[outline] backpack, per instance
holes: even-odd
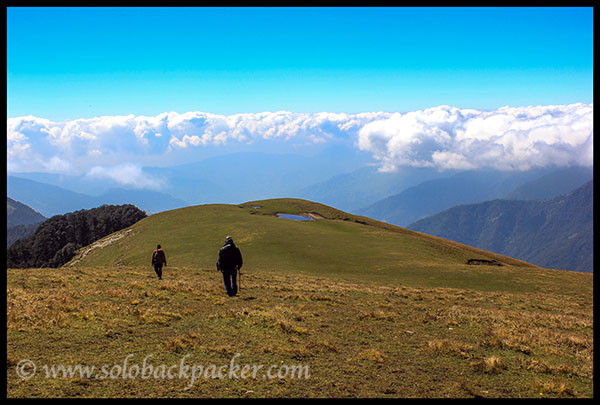
[[[165,261],[164,257],[164,253],[161,252],[163,251],[156,250],[153,252],[152,259],[152,264],[163,264]]]

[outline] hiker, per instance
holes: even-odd
[[[162,267],[167,265],[166,257],[164,252],[161,248],[161,245],[159,244],[154,252],[153,251],[152,258],[152,264],[157,275],[159,280],[162,280]]]
[[[236,296],[238,287],[237,284],[237,272],[241,269],[243,262],[241,253],[238,247],[235,245],[231,236],[227,236],[224,245],[219,252],[219,258],[217,264],[217,270],[220,270],[223,274],[223,278],[227,294],[230,296]]]

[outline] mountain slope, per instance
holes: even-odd
[[[419,219],[439,212],[456,205],[475,203],[502,197],[523,183],[539,177],[549,172],[549,169],[537,169],[524,172],[509,172],[486,170],[470,171],[462,172],[446,178],[431,180],[405,190],[399,194],[384,199],[356,212],[359,214],[400,226],[405,226]]]
[[[528,261],[543,267],[589,272],[593,272],[593,183],[591,181],[570,193],[548,200],[535,201],[497,200],[471,205],[455,207],[433,216],[418,221],[408,226],[410,229],[453,240],[462,243]]]
[[[13,176],[7,176],[7,195],[14,199],[21,201],[47,217],[77,210],[95,207],[96,201],[93,197],[84,194],[72,192],[59,187]]]
[[[38,227],[46,218],[42,215],[28,206],[12,199],[7,196],[7,247],[11,246],[16,241],[27,237],[34,234]]]
[[[7,237],[7,248],[9,247],[18,240],[26,238],[33,235],[42,223],[42,222],[26,225],[18,225],[7,228],[6,239]]]
[[[355,212],[363,208],[391,195],[397,194],[410,187],[431,179],[450,176],[450,173],[439,173],[435,169],[423,168],[404,168],[395,173],[389,173],[379,172],[377,167],[369,166],[351,172],[338,175],[304,188],[297,193],[300,198],[316,201],[335,207],[348,212]]]
[[[45,217],[28,206],[24,204],[7,197],[7,228],[16,226],[21,225],[30,225],[38,223],[43,221],[46,219]]]
[[[572,191],[593,179],[593,168],[581,167],[568,167],[570,168],[561,169],[526,183],[518,187],[503,198],[509,200],[539,200],[552,198]]]

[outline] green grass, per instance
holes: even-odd
[[[281,199],[248,203],[241,206],[213,205],[186,208],[154,215],[134,224],[123,237],[102,248],[94,249],[74,266],[57,269],[7,269],[7,393],[9,397],[592,397],[593,393],[593,275],[542,269],[519,261],[406,230],[305,201]],[[309,366],[310,379],[266,379],[259,378],[237,379],[200,379],[188,390],[189,379],[107,379],[71,377],[45,378],[39,368],[43,365],[121,365],[129,354],[129,364],[139,364],[152,353],[151,364],[177,365],[186,354],[190,365],[228,364],[237,352],[237,364]],[[233,235],[245,258],[240,296],[227,298],[215,265],[217,253],[226,235]],[[162,244],[169,258],[162,282],[157,280],[150,265],[150,254],[157,243]],[[276,212],[319,214],[323,219],[302,223],[272,216]],[[39,366],[35,377],[25,380],[16,375],[16,366],[25,358]],[[501,267],[464,265],[468,258],[495,259],[505,264]]]

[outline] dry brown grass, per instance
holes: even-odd
[[[196,269],[170,269],[170,277],[160,283],[152,277],[151,269],[125,268],[120,269],[70,268],[57,273],[50,269],[9,270],[7,293],[7,363],[9,396],[124,396],[128,397],[261,396],[406,396],[410,397],[479,396],[505,397],[568,396],[592,396],[593,360],[592,297],[535,293],[484,292],[464,289],[410,287],[297,275],[255,273],[245,275],[243,288],[238,298],[227,298],[215,271]],[[258,364],[297,362],[310,365],[312,378],[307,381],[245,381],[237,391],[225,382],[211,381],[194,390],[184,390],[185,381],[162,382],[80,381],[32,379],[24,381],[15,376],[14,368],[23,357],[51,363],[61,362],[95,364],[122,362],[127,353],[147,354],[175,363],[186,353],[207,363],[225,364],[236,353]]]
[[[468,358],[472,355],[469,354],[473,351],[474,347],[473,345],[449,339],[441,339],[437,340],[431,340],[427,342],[423,350],[432,354],[446,354],[458,356],[462,358]]]
[[[498,373],[507,368],[505,362],[499,357],[493,356],[489,356],[491,357],[486,357],[478,361],[470,362],[471,366],[477,371],[483,373],[489,374],[493,374]]]
[[[368,360],[372,362],[379,363],[384,363],[388,356],[376,349],[367,349],[367,350],[360,352],[357,357],[359,359],[363,359]]]
[[[538,382],[538,384],[541,396],[549,394],[553,394],[561,397],[568,396],[566,397],[576,396],[571,386],[567,382],[561,381],[553,380],[548,382]]]

